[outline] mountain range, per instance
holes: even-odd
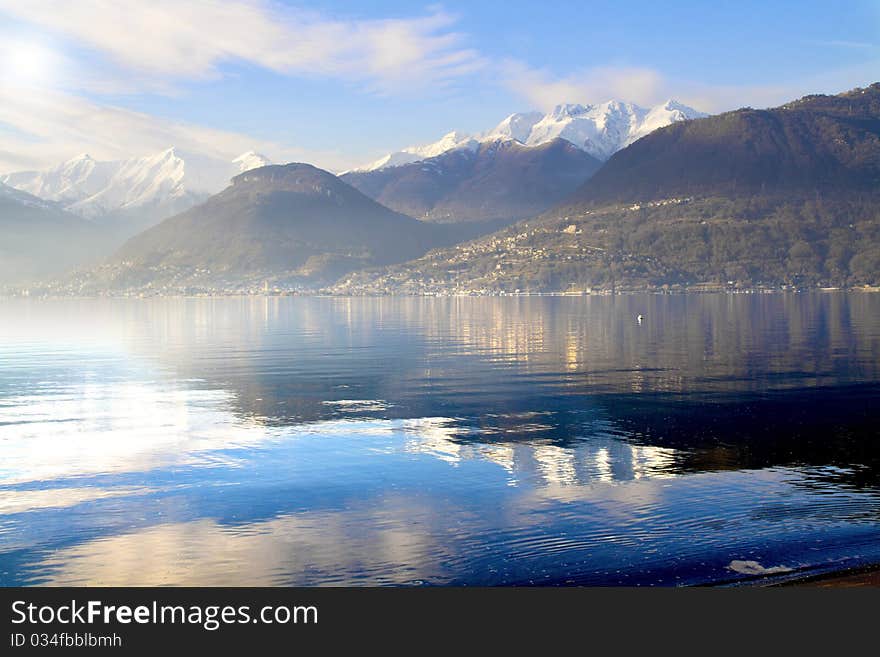
[[[513,114],[477,139],[452,132],[436,143],[388,156],[382,164],[369,171],[353,171],[342,175],[345,181],[391,209],[430,222],[461,225],[425,231],[426,246],[439,247],[494,231],[512,222],[547,210],[570,194],[602,165],[589,151],[601,154],[620,147],[654,126],[700,114],[672,102],[647,110],[628,103],[610,102],[595,106],[565,105],[548,114],[533,113]],[[91,263],[97,257],[108,255],[126,240],[170,217],[199,205],[228,186],[232,176],[271,164],[266,157],[250,151],[230,161],[171,148],[150,155],[117,161],[100,161],[84,153],[47,170],[15,172],[0,177],[1,182],[54,204],[52,208],[67,211],[66,219],[78,236],[100,229],[90,248],[71,248],[58,262],[73,267]],[[73,219],[73,215],[89,220],[86,225]],[[57,273],[55,266],[39,272]]]
[[[18,172],[0,176],[0,182],[43,199],[58,203],[60,207],[80,216],[111,225],[125,233],[132,234],[205,200],[228,185],[233,176],[253,168],[271,164],[267,158],[252,152],[245,153],[231,161],[182,151],[173,147],[152,155],[116,161],[99,161],[86,154],[79,155],[48,170]]]
[[[304,163],[261,167],[236,176],[230,186],[206,202],[150,228],[124,244],[109,262],[87,277],[85,284],[102,288],[142,286],[174,290],[237,287],[247,284],[260,288],[266,281],[291,287],[325,284],[352,270],[407,260],[424,254],[436,241],[434,228],[382,206],[328,172]]]
[[[629,103],[611,101],[597,105],[564,104],[545,114],[534,112],[512,114],[483,135],[471,136],[453,131],[434,143],[389,154],[369,165],[341,174],[342,178],[371,197],[393,209],[425,221],[444,222],[493,221],[504,224],[541,213],[564,199],[584,182],[614,153],[660,127],[707,115],[671,100],[648,109]]]
[[[673,99],[649,108],[617,100],[613,100],[595,105],[562,104],[545,114],[538,112],[514,113],[505,118],[493,128],[481,134],[470,135],[454,131],[443,136],[440,140],[426,145],[409,147],[388,154],[370,163],[352,170],[356,172],[366,172],[404,165],[434,157],[450,151],[459,149],[476,150],[480,143],[511,139],[528,146],[540,146],[558,138],[563,139],[599,160],[606,160],[617,151],[655,130],[675,122],[708,116]]]
[[[552,210],[470,243],[432,252],[418,260],[378,271],[355,273],[334,286],[333,292],[351,294],[587,291],[631,289],[808,286],[854,286],[880,283],[880,83],[834,96],[812,95],[770,110],[745,109],[662,127],[613,155],[583,186]]]
[[[878,285],[880,270],[880,84],[833,96],[810,96],[769,110],[742,109],[714,116],[689,119],[672,103],[636,114],[629,105],[566,106],[551,115],[512,115],[491,133],[425,158],[433,149],[412,153],[419,161],[335,175],[307,164],[269,165],[239,173],[224,190],[131,238],[108,260],[48,289],[87,294],[107,291],[148,294],[242,292],[272,289],[340,294],[420,294],[714,289]],[[59,184],[52,188],[59,201],[47,201],[4,186],[5,204],[35,226],[57,226],[58,234],[78,237],[106,224],[66,211],[83,206]],[[163,166],[142,169],[165,172],[157,179],[182,183],[179,187],[143,187],[175,199],[199,188],[191,166],[175,152],[166,153]],[[624,145],[603,163],[583,147],[599,148],[600,143]],[[100,166],[80,162],[69,171],[90,171],[80,178],[100,182]],[[4,220],[0,232],[21,233],[22,220]],[[628,131],[612,130],[613,117],[629,116]],[[605,117],[600,134],[589,132],[597,116]],[[666,124],[642,135],[656,121]]]
[[[47,200],[54,201],[75,214],[114,225],[116,229],[131,234],[187,209],[225,188],[234,175],[271,163],[269,159],[251,150],[230,161],[171,147],[161,152],[125,160],[101,162],[84,153],[47,170],[14,172],[0,176],[0,182]],[[341,175],[384,170],[430,159],[455,151],[469,152],[487,151],[482,145],[511,140],[525,146],[537,147],[562,139],[601,162],[615,152],[654,130],[671,123],[704,116],[701,112],[671,100],[649,109],[617,100],[594,105],[564,104],[545,114],[534,112],[512,114],[488,131],[475,136],[452,131],[434,143],[406,148],[389,154],[370,164]],[[477,215],[488,216],[494,213],[485,209]],[[443,216],[442,209],[437,209],[436,216]],[[545,208],[559,199],[552,198]],[[352,183],[360,179],[352,174]],[[509,216],[504,210],[497,216]]]

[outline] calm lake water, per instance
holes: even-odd
[[[0,301],[0,585],[590,584],[663,585],[749,581],[757,576],[789,577],[880,561],[880,293],[473,299],[208,299]]]

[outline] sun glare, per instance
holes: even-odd
[[[0,66],[3,81],[29,85],[45,85],[51,83],[57,76],[57,72],[60,66],[58,54],[50,48],[39,42],[22,40],[10,40],[0,46]]]

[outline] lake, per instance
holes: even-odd
[[[833,292],[748,295],[661,295],[560,298],[283,298],[44,300],[0,300],[0,585],[672,585],[749,582],[764,577],[784,579],[880,562],[880,432],[877,427],[880,386],[880,294]]]

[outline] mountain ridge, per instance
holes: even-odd
[[[870,87],[832,96],[812,95],[772,109],[743,108],[701,120],[675,123],[651,133],[615,155],[572,198],[577,201],[622,202],[692,195],[738,195],[833,190],[872,191],[880,185],[880,83]]]
[[[233,176],[246,170],[271,163],[268,159],[252,151],[243,154],[229,162],[216,158],[183,151],[173,146],[154,154],[115,161],[99,161],[84,153],[51,168],[38,171],[21,171],[0,176],[0,182],[47,200],[56,202],[69,211],[90,219],[124,225],[130,221],[135,231],[191,207],[227,186]]]
[[[329,290],[338,294],[472,294],[644,290],[731,289],[876,286],[880,280],[880,83],[834,96],[811,95],[770,110],[745,109],[662,127],[618,152],[570,198],[545,213],[462,245],[430,252],[418,260],[387,268],[348,275]]]
[[[538,146],[530,147],[509,139],[482,142],[472,149],[454,149],[419,162],[367,172],[351,172],[339,177],[386,206],[424,221],[441,222],[465,222],[499,220],[508,223],[542,212],[570,194],[602,165],[599,161],[563,139],[557,138]]]
[[[234,176],[231,185],[203,203],[166,220],[127,241],[106,264],[77,278],[73,284],[79,290],[144,288],[154,290],[258,288],[270,281],[279,281],[287,286],[298,287],[331,281],[354,269],[398,262],[421,255],[437,242],[431,227],[384,207],[328,172],[303,162],[257,168]]]
[[[366,172],[415,163],[457,149],[475,149],[479,143],[501,139],[513,139],[527,146],[539,146],[560,137],[600,160],[607,160],[613,153],[652,131],[669,123],[707,116],[703,113],[671,99],[646,109],[633,103],[613,100],[595,105],[560,104],[548,113],[532,112],[514,113],[506,117],[493,128],[479,134],[471,135],[454,131],[446,134],[439,141],[419,146],[412,146],[388,154],[370,163],[341,173]]]

